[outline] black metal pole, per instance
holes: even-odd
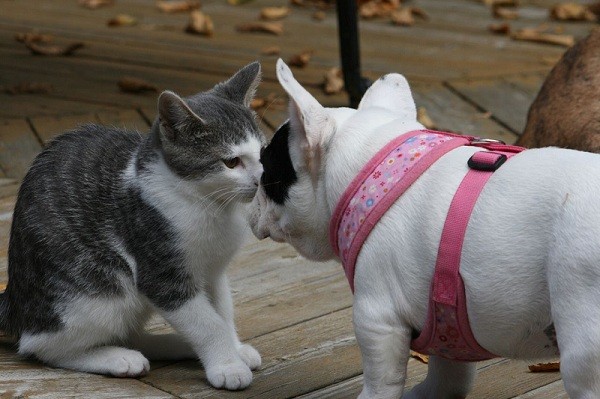
[[[337,0],[337,9],[339,40],[340,53],[341,57],[345,88],[349,95],[350,99],[350,106],[356,108],[360,101],[369,84],[367,80],[361,77],[359,41],[357,0]]]

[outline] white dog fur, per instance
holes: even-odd
[[[465,287],[469,320],[476,340],[488,351],[507,358],[539,358],[555,356],[559,353],[550,326],[554,323],[560,354],[562,378],[568,395],[574,399],[600,398],[600,155],[555,148],[527,150],[515,156],[493,174],[477,202],[467,230],[462,254],[461,273]],[[355,272],[354,325],[363,360],[364,386],[359,398],[464,398],[472,387],[476,365],[431,357],[426,380],[402,397],[412,332],[422,330],[426,317],[430,288],[441,232],[451,199],[468,169],[467,160],[479,148],[461,147],[446,154],[421,176],[389,210],[368,237],[358,258]],[[277,77],[290,97],[290,124],[289,153],[298,178],[282,206],[270,201],[261,185],[254,200],[250,222],[256,237],[290,242],[304,257],[323,261],[336,257],[329,245],[328,226],[333,211],[344,190],[366,162],[393,137],[423,127],[417,122],[415,105],[407,81],[399,74],[385,75],[368,89],[357,110],[324,108],[294,78],[288,67],[280,59],[277,64]]]

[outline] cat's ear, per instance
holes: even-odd
[[[417,115],[415,103],[407,80],[402,75],[395,73],[391,73],[383,76],[371,85],[364,95],[358,107],[359,110],[375,107],[384,108],[394,113],[400,118],[407,120],[416,120]]]
[[[295,133],[300,133],[308,148],[315,148],[319,146],[329,120],[327,113],[322,105],[305,89],[295,79],[290,69],[281,58],[276,63],[276,72],[279,82],[290,97],[289,110],[290,126]]]
[[[220,83],[215,86],[214,91],[220,94],[234,102],[242,105],[246,107],[249,107],[261,79],[261,66],[259,62],[254,62],[241,69],[227,81]]]
[[[197,115],[193,112],[184,100],[172,91],[163,91],[159,97],[158,102],[158,106],[159,128],[162,136],[166,138],[170,141],[175,141],[180,127],[190,123],[191,120],[204,124],[204,121]]]

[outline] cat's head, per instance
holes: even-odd
[[[153,127],[155,141],[168,167],[178,176],[187,181],[198,182],[204,193],[213,193],[216,199],[250,201],[255,193],[262,170],[259,160],[261,150],[265,145],[265,138],[257,126],[256,115],[249,106],[260,80],[261,70],[259,62],[254,62],[243,68],[228,80],[218,84],[211,90],[183,98],[170,91],[164,91],[160,96],[158,102],[158,117]]]

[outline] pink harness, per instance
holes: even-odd
[[[468,162],[469,170],[459,186],[451,203],[443,229],[431,289],[428,316],[423,330],[418,337],[411,342],[411,348],[418,352],[463,361],[478,361],[498,357],[480,346],[475,339],[470,328],[467,312],[464,285],[459,273],[462,246],[468,222],[478,196],[493,172],[509,158],[523,150],[523,148],[480,138],[427,130],[420,130],[407,133],[397,137],[380,150],[365,166],[346,189],[335,209],[330,225],[330,240],[335,252],[341,259],[350,287],[354,292],[354,271],[357,258],[364,242],[377,222],[398,198],[435,162],[446,153],[460,146],[477,146],[488,150],[474,153]]]

